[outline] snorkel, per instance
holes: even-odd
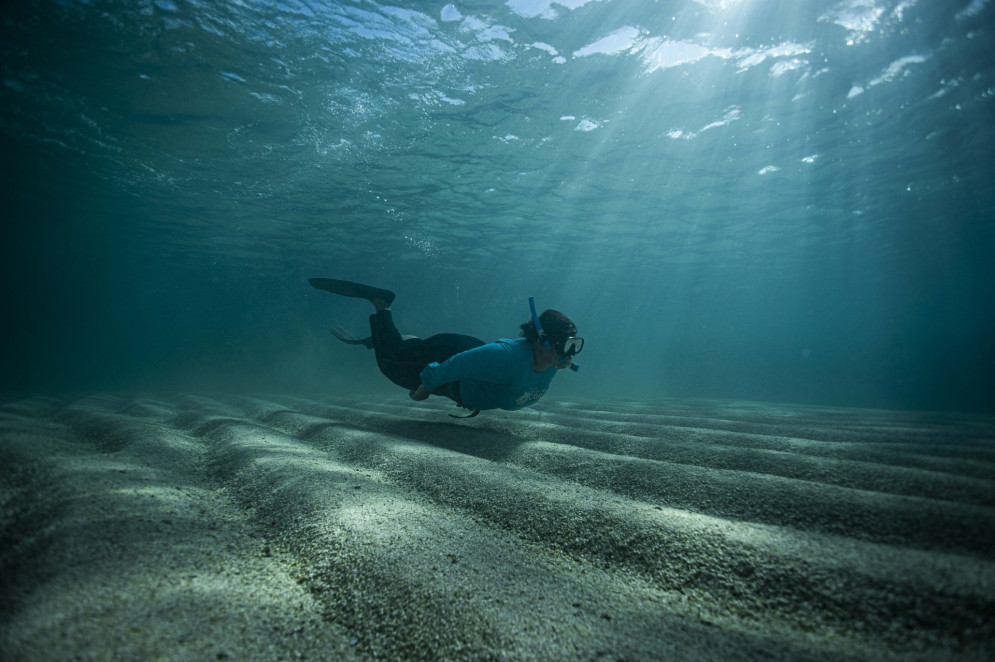
[[[532,320],[538,334],[539,338],[543,343],[547,350],[553,351],[551,344],[545,337],[536,309],[534,297],[529,296],[529,302]],[[575,372],[579,371],[579,365],[572,362],[568,369]],[[566,357],[560,356],[557,351],[557,360],[563,365],[566,361]]]

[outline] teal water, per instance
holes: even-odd
[[[988,410],[995,408],[995,271],[990,264],[995,241],[995,4],[987,0],[681,1],[335,2],[77,1],[8,2],[2,10],[0,116],[4,201],[2,274],[5,282],[0,394],[136,388],[373,391],[400,398],[365,351],[339,344],[325,330],[336,323],[363,333],[367,306],[309,289],[307,276],[349,278],[396,290],[395,316],[405,333],[461,332],[487,339],[512,336],[528,315],[527,297],[571,315],[587,340],[580,373],[559,375],[547,398],[701,396],[898,408]]]

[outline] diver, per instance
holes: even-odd
[[[393,323],[390,306],[396,295],[391,291],[348,281],[311,277],[308,282],[315,288],[343,296],[367,299],[377,311],[369,317],[372,336],[361,340],[340,326],[330,331],[343,342],[374,349],[379,369],[389,380],[408,390],[412,400],[421,401],[432,395],[448,397],[461,407],[473,411],[466,418],[476,416],[481,410],[492,409],[516,410],[532,405],[544,395],[557,371],[567,368],[577,372],[573,357],[582,350],[584,342],[572,321],[560,311],[548,310],[537,316],[534,299],[530,296],[531,319],[520,326],[522,338],[500,339],[489,344],[470,336],[446,333],[434,335],[424,339],[401,335]]]

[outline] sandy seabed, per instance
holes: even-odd
[[[718,400],[664,400],[652,402],[549,401],[522,412],[485,412],[475,419],[451,420],[444,400],[417,404],[396,396],[377,401],[279,395],[100,394],[7,402],[0,406],[0,657],[5,660],[888,660],[985,660],[995,655],[995,419],[982,416],[829,408]]]

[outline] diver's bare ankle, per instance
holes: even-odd
[[[390,310],[389,304],[386,300],[378,298],[374,298],[376,299],[371,299],[371,303],[374,305],[376,312],[380,312],[384,310]]]

